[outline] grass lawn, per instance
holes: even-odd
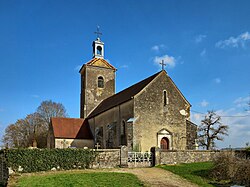
[[[28,176],[23,176],[18,179],[17,184],[18,187],[37,187],[35,186],[44,187],[80,187],[85,187],[106,186],[113,186],[117,187],[122,186],[120,187],[127,186],[131,186],[135,187],[139,186],[143,186],[143,184],[135,175],[127,173],[100,172],[79,173],[69,172],[66,172],[62,173],[58,173],[40,174],[36,174]]]
[[[186,164],[170,165],[164,165],[158,166],[161,168],[172,172],[176,174],[181,176],[181,177],[185,178],[190,181],[199,185],[200,186],[208,187],[212,187],[213,185],[208,183],[213,182],[209,177],[208,178],[209,173],[213,166],[213,163],[209,162],[203,162],[199,163],[190,163]]]

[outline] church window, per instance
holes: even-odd
[[[104,88],[104,80],[102,76],[99,76],[98,79],[98,88]]]
[[[163,100],[164,99],[163,103],[164,101],[164,105],[165,107],[168,103],[169,104],[168,96],[167,95],[167,91],[164,90],[163,93],[163,98],[164,96]]]
[[[124,121],[122,121],[120,132],[121,138],[121,145],[126,145],[127,144],[126,139],[126,122]]]
[[[102,55],[102,47],[101,46],[97,46],[97,53],[98,55]]]

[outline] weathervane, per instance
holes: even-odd
[[[97,31],[93,32],[97,35],[97,38],[100,38],[100,34],[101,36],[102,34],[100,31],[100,26],[97,26]]]
[[[164,66],[166,66],[166,63],[165,65],[164,60],[161,60],[163,61],[158,64],[162,65],[162,70],[164,70]]]

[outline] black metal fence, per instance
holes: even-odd
[[[6,157],[5,152],[4,150],[0,150],[0,186],[7,186],[8,179],[9,175],[7,163],[7,161]]]

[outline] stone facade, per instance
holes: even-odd
[[[188,120],[186,122],[186,131],[187,139],[186,137],[187,143],[187,149],[192,150],[194,149],[198,149],[198,145],[196,141],[197,139],[197,126]]]
[[[167,137],[169,141],[169,149],[186,149],[186,121],[187,117],[180,114],[180,110],[191,107],[188,102],[187,102],[179,91],[165,71],[162,71],[157,77],[134,98],[134,115],[138,118],[134,124],[133,144],[139,146],[142,151],[150,150],[150,148],[154,146],[161,147],[160,142],[162,137]],[[167,98],[166,98],[168,102],[164,103],[164,91],[166,91]]]
[[[134,116],[133,113],[133,100],[128,101],[122,104],[104,112],[88,120],[92,133],[93,134],[95,139],[94,140],[95,142],[100,144],[101,148],[105,149],[114,148],[118,148],[123,145],[128,145],[129,149],[132,149],[133,129],[132,124],[127,121]]]
[[[55,138],[55,146],[52,148],[66,148],[70,147],[81,148],[87,147],[89,148],[94,147],[94,143],[93,140],[81,139],[69,139]]]
[[[115,70],[113,67],[105,66],[105,64],[102,64],[101,59],[97,59],[94,63],[93,65],[84,65],[82,69],[80,70],[81,76],[81,118],[86,118],[91,111],[103,100],[115,94]],[[99,85],[98,87],[98,78],[103,78],[103,87]]]
[[[118,148],[123,145],[128,146],[128,151],[149,151],[151,147],[158,146],[156,147],[161,147],[161,141],[165,138],[168,142],[168,149],[173,150],[178,150],[193,149],[194,147],[197,130],[195,125],[191,123],[187,128],[187,121],[190,115],[189,109],[190,105],[180,92],[171,79],[166,73],[165,71],[161,71],[153,80],[138,93],[133,96],[130,100],[115,106],[96,115],[88,117],[88,120],[95,142],[100,144],[102,148]],[[184,109],[188,114],[183,115],[179,112]]]

